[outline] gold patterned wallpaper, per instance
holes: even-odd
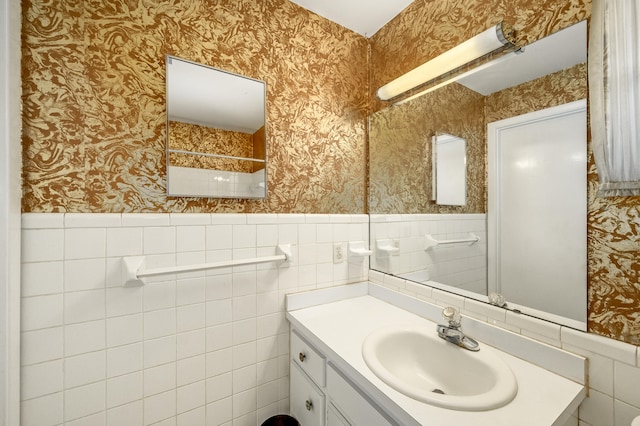
[[[80,0],[28,0],[22,1],[24,212],[197,212],[364,213],[366,194],[366,124],[368,73],[367,39],[285,0],[159,0],[115,1]],[[267,114],[269,197],[265,200],[237,200],[167,197],[165,179],[165,58],[166,53],[267,81]]]
[[[371,114],[369,124],[369,167],[370,171],[369,194],[369,212],[379,214],[460,213],[481,213],[485,211],[485,142],[484,119],[484,97],[458,84],[452,84],[403,104],[384,109]],[[465,139],[467,151],[467,201],[465,206],[449,206],[437,205],[432,199],[432,157],[431,140],[436,133],[448,133]]]
[[[260,158],[254,156],[254,139],[252,134],[225,130],[181,122],[168,121],[168,147],[171,149],[185,151],[192,153],[214,154],[246,158]],[[169,163],[173,166],[198,168],[237,172],[252,173],[254,164],[250,161],[172,152],[169,155]]]
[[[523,84],[489,95],[486,100],[485,111],[486,123],[488,123],[571,102],[582,99],[586,99],[588,95],[587,78],[587,64],[580,64],[575,66]]]

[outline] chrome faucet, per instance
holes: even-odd
[[[468,350],[477,351],[480,349],[479,344],[477,341],[467,336],[460,330],[461,322],[461,317],[459,311],[452,307],[447,307],[443,309],[442,314],[443,318],[448,321],[448,325],[437,325],[438,336],[443,339],[448,341]]]

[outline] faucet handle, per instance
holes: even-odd
[[[445,307],[442,311],[442,315],[444,319],[448,322],[450,327],[455,328],[460,327],[461,321],[461,316],[459,312],[456,308],[452,307]]]

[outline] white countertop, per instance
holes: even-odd
[[[413,399],[404,395],[385,384],[366,365],[361,353],[362,342],[371,333],[379,328],[391,325],[418,325],[435,330],[436,324],[419,316],[369,295],[288,311],[287,316],[293,328],[297,330],[322,352],[344,373],[400,424],[431,425],[512,426],[516,424],[520,426],[562,426],[579,405],[585,395],[584,386],[482,343],[483,350],[494,350],[512,369],[518,382],[518,393],[512,402],[503,407],[488,411],[465,412],[436,407]]]

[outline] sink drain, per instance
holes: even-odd
[[[440,394],[444,395],[446,393],[442,390],[437,388],[432,390],[432,393]]]

